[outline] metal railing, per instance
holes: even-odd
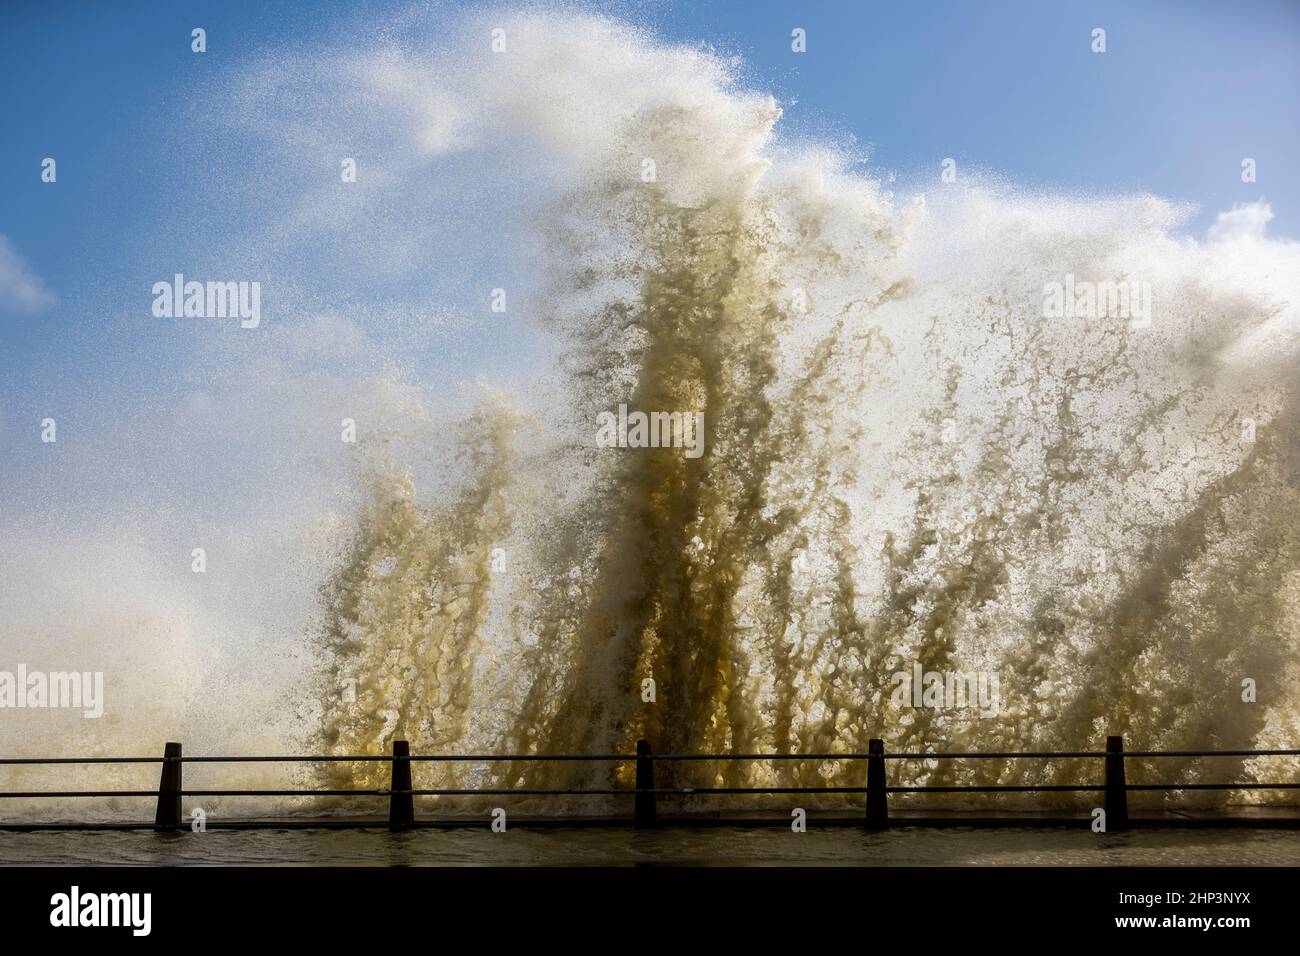
[[[162,763],[157,790],[74,790],[0,791],[0,799],[151,798],[157,800],[153,830],[182,830],[182,797],[389,797],[388,828],[399,831],[416,825],[413,798],[427,796],[627,796],[633,798],[632,826],[645,829],[657,825],[657,797],[666,796],[765,794],[865,794],[863,826],[871,830],[889,827],[889,794],[938,793],[1036,793],[1040,792],[1103,793],[1107,831],[1129,828],[1128,793],[1141,791],[1260,790],[1300,790],[1300,782],[1261,783],[1257,782],[1127,784],[1125,759],[1146,758],[1297,757],[1300,749],[1263,750],[1125,751],[1122,736],[1109,736],[1105,751],[995,752],[885,752],[883,739],[871,739],[866,753],[653,754],[647,740],[638,741],[636,754],[561,755],[411,754],[407,740],[394,740],[391,755],[183,756],[180,742],[168,742],[161,757],[0,758],[0,766]],[[420,762],[492,763],[515,762],[635,762],[635,787],[583,788],[415,788],[410,765]],[[1101,784],[1057,785],[1007,785],[889,786],[885,761],[1068,759],[1103,759],[1105,776]],[[279,763],[380,762],[391,765],[389,788],[308,789],[184,789],[181,779],[184,763]],[[866,786],[734,787],[658,787],[655,783],[655,763],[698,761],[865,761]],[[22,829],[40,828],[41,824],[23,824]],[[626,825],[622,818],[604,822]],[[373,820],[355,826],[374,826]],[[149,824],[127,824],[144,829]]]

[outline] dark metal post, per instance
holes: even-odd
[[[885,762],[884,757],[884,743],[882,739],[870,739],[869,744],[867,766],[867,786],[865,826],[870,829],[882,829],[888,827],[888,817]]]
[[[654,763],[649,742],[641,738],[637,743],[635,808],[634,813],[634,827],[639,829],[655,827],[656,819],[655,793],[651,792],[654,788]]]
[[[182,745],[178,742],[166,742],[158,792],[155,825],[155,830],[163,831],[180,829],[182,810]]]
[[[1123,736],[1107,736],[1105,764],[1105,800],[1106,828],[1108,832],[1128,829],[1128,815],[1123,740]]]
[[[394,831],[406,829],[412,826],[414,822],[411,764],[409,758],[409,743],[405,740],[394,740],[391,767],[390,802],[389,829]]]

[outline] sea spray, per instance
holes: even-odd
[[[1104,734],[1125,733],[1129,748],[1292,747],[1300,736],[1300,433],[1297,245],[1268,237],[1266,205],[1227,210],[1203,240],[1184,235],[1187,210],[1155,197],[1049,195],[932,170],[898,181],[846,150],[788,136],[777,103],[721,54],[675,45],[611,18],[536,9],[420,24],[342,49],[285,50],[214,79],[190,127],[196,181],[248,235],[216,256],[175,253],[184,236],[159,239],[157,262],[202,262],[203,275],[275,278],[277,321],[229,336],[225,322],[175,326],[198,344],[178,370],[176,406],[97,422],[101,441],[60,475],[77,499],[54,495],[41,478],[13,491],[1,574],[10,660],[105,673],[105,716],[12,709],[0,727],[7,755],[151,754],[178,738],[189,753],[386,753],[403,736],[417,753],[630,753],[644,735],[658,752],[861,752],[877,736],[893,751],[1100,748]],[[863,785],[860,760],[659,764],[661,785]],[[1073,784],[1096,778],[1096,761],[892,761],[893,783]],[[416,786],[631,784],[630,764],[419,764]],[[188,787],[387,786],[385,764],[193,765]],[[681,446],[600,448],[592,423],[620,405],[650,413],[701,413],[705,452],[692,460]],[[997,711],[892,701],[895,673],[996,676]],[[1131,781],[1293,778],[1289,761],[1132,761]],[[1044,317],[1044,289],[1071,276],[1105,290],[1139,289],[1141,322],[1109,306]],[[322,809],[324,800],[210,799],[209,818]],[[155,787],[156,765],[87,767],[79,787]],[[464,379],[424,371],[429,354],[478,350]],[[10,767],[10,789],[66,788],[58,772]],[[403,280],[447,299],[394,308],[388,297]],[[78,806],[88,817],[139,815],[139,800]],[[627,811],[626,803],[577,798],[546,810]],[[255,175],[223,161],[235,143],[264,158]],[[505,338],[532,342],[537,366],[511,366]],[[361,161],[356,182],[336,182],[340,143]],[[1143,800],[1212,803],[1225,795],[1199,791]],[[439,813],[495,806],[460,798],[437,801]],[[192,548],[206,548],[208,573],[190,574]],[[356,422],[356,444],[338,442],[342,417]],[[499,55],[485,42],[495,28],[510,39]],[[1033,794],[1032,805],[1092,798]],[[58,450],[76,456],[61,418]]]
[[[358,557],[331,583],[335,660],[366,686],[352,717],[326,723],[326,741],[340,751],[381,751],[399,735],[419,749],[533,753],[626,753],[643,736],[660,752],[860,752],[874,735],[894,749],[1085,749],[1120,731],[1146,746],[1244,746],[1270,739],[1268,714],[1296,706],[1288,689],[1267,707],[1238,700],[1240,677],[1278,672],[1293,648],[1300,498],[1285,477],[1283,450],[1296,429],[1294,280],[1263,288],[1231,279],[1231,265],[1255,255],[1294,261],[1294,247],[1251,234],[1205,244],[1171,238],[1182,213],[1156,200],[1032,199],[975,185],[917,204],[899,202],[833,152],[774,140],[777,105],[736,88],[722,64],[599,18],[577,18],[562,29],[525,15],[506,28],[537,53],[501,65],[528,89],[538,147],[573,163],[575,185],[538,221],[553,285],[546,325],[566,347],[562,422],[589,423],[606,408],[703,409],[709,453],[693,461],[672,447],[602,450],[577,426],[542,454],[516,451],[501,426],[503,407],[483,412],[472,441],[492,450],[458,501],[383,505],[361,519]],[[891,705],[891,674],[914,667],[997,674],[1001,692],[997,713]],[[665,785],[861,784],[856,762],[661,765]],[[1145,321],[1092,313],[1045,320],[1042,289],[1056,277],[1078,274],[1114,284],[1141,276]],[[1064,760],[1031,764],[926,762],[899,768],[900,778],[926,783],[1075,782],[1088,765]],[[628,766],[535,764],[431,770],[429,779],[554,786],[627,784]],[[485,557],[507,535],[520,573],[493,581]],[[549,508],[545,490],[566,482],[579,499]],[[1264,425],[1243,445],[1237,421],[1247,414]],[[635,175],[641,155],[657,158],[653,181]],[[1241,345],[1267,328],[1268,353]]]

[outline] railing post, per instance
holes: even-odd
[[[1123,736],[1107,736],[1105,764],[1105,800],[1106,828],[1107,832],[1127,830],[1128,826],[1127,792],[1125,773]]]
[[[865,825],[870,829],[882,829],[888,827],[888,815],[884,750],[884,743],[882,739],[870,739],[869,744],[867,766],[867,787]]]
[[[641,739],[637,743],[636,776],[636,788],[634,816],[634,827],[638,829],[654,828],[656,820],[656,812],[654,788],[654,763],[650,745],[647,740]]]
[[[389,830],[394,831],[408,829],[414,824],[411,764],[409,758],[409,742],[405,740],[393,740],[391,768]]]
[[[178,742],[166,742],[158,791],[154,830],[163,831],[180,829],[182,810],[182,745]]]

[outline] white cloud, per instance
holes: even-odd
[[[33,273],[8,236],[0,234],[0,312],[37,313],[54,304],[58,299],[44,284],[40,277]]]
[[[1263,239],[1265,235],[1267,224],[1275,217],[1268,203],[1258,202],[1256,203],[1235,205],[1231,211],[1220,212],[1215,223],[1208,231],[1208,237],[1211,242],[1229,241],[1252,238]]]

